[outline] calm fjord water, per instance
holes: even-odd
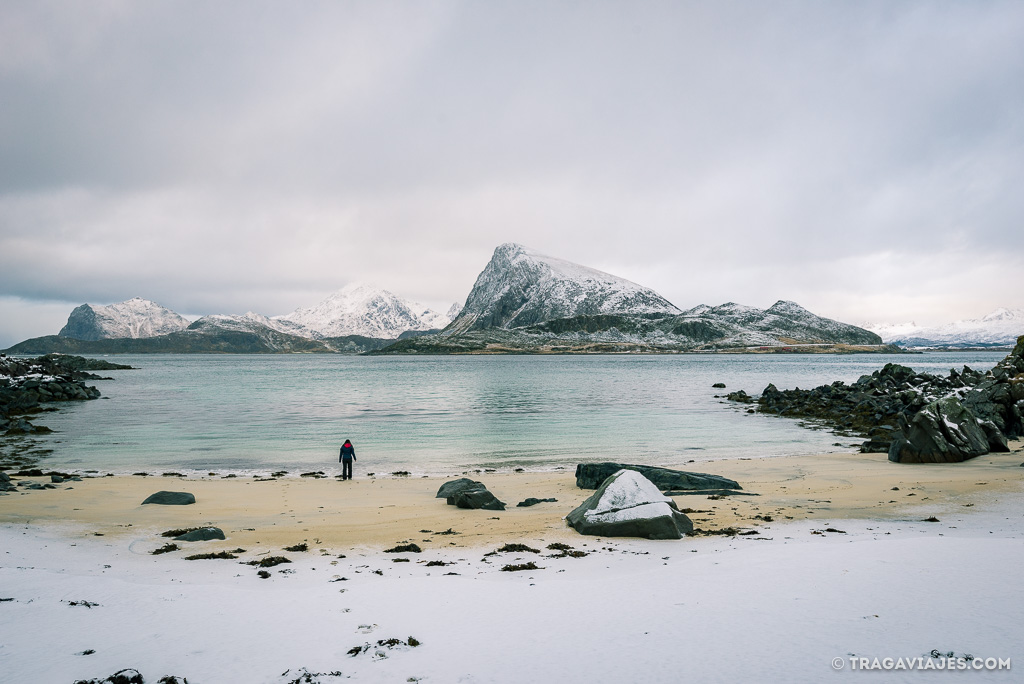
[[[120,472],[175,470],[219,471],[336,471],[338,446],[348,437],[357,449],[356,475],[407,470],[415,474],[447,474],[471,468],[568,468],[583,460],[616,460],[678,466],[693,460],[850,450],[831,445],[852,440],[801,428],[796,421],[746,412],[713,396],[738,389],[757,394],[771,381],[781,388],[810,387],[838,380],[850,381],[891,361],[938,374],[966,364],[985,371],[1004,355],[999,353],[933,353],[921,355],[649,355],[449,357],[367,357],[327,355],[147,355],[110,357],[138,370],[106,372],[116,380],[97,383],[105,399],[68,404],[42,421],[53,429],[53,466]],[[713,390],[714,382],[725,382],[728,390]]]

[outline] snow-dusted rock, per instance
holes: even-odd
[[[623,469],[610,476],[595,493],[566,517],[567,523],[579,533],[588,535],[644,537],[651,539],[678,539],[693,531],[693,524],[687,516],[679,511],[673,500],[662,494],[652,482],[639,473]]]
[[[289,314],[271,319],[282,324],[291,324],[312,332],[321,337],[336,337],[354,335],[383,339],[396,339],[401,333],[412,330],[420,331],[444,328],[451,320],[445,315],[437,313],[421,305],[403,299],[386,290],[360,283],[353,283],[332,294],[315,306],[307,308],[301,308]]]
[[[188,327],[189,321],[175,312],[151,301],[136,297],[126,301],[105,306],[84,304],[74,309],[69,316],[67,324],[58,332],[58,336],[90,341],[104,339],[133,338],[148,338],[167,334],[183,330]]]
[[[462,310],[445,332],[450,334],[471,330],[494,328],[510,329],[556,319],[587,315],[632,314],[679,314],[680,310],[654,291],[622,278],[564,260],[544,255],[514,243],[505,243],[496,249],[490,261],[478,277]]]
[[[904,434],[893,441],[889,450],[889,460],[902,463],[937,463],[960,462],[989,452],[989,438],[974,414],[953,397],[947,397],[926,406],[917,413],[910,424],[904,427]]]
[[[1019,336],[1024,335],[1024,309],[1013,309],[999,308],[979,319],[960,320],[941,326],[920,326],[912,322],[893,324],[866,324],[866,328],[880,335],[884,342],[909,347],[966,347],[1009,346],[1014,344]]]

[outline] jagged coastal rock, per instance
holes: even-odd
[[[59,331],[58,336],[81,340],[92,341],[104,339],[125,338],[137,339],[155,337],[183,330],[189,326],[188,320],[175,312],[146,299],[136,297],[126,301],[105,306],[83,304],[72,311],[65,326]]]
[[[715,307],[699,306],[684,312],[653,290],[613,275],[543,254],[516,244],[501,244],[475,282],[463,308],[448,327],[439,332],[397,342],[375,353],[559,353],[721,351],[825,351],[875,348],[882,343],[878,336],[861,328],[818,317],[793,302],[779,301],[767,310],[730,303]]]
[[[581,534],[615,537],[640,537],[652,539],[678,539],[693,532],[693,524],[687,516],[679,511],[672,499],[662,494],[656,485],[641,474],[633,470],[622,469],[609,476],[601,485],[596,492],[566,517],[567,524]]]
[[[1011,353],[984,374],[964,366],[963,371],[952,370],[947,378],[919,372],[897,364],[889,364],[849,385],[839,381],[810,390],[779,390],[770,383],[758,399],[758,411],[790,417],[811,417],[869,438],[862,446],[862,451],[888,453],[890,460],[907,463],[940,462],[957,462],[993,451],[1006,451],[1008,440],[1024,435],[1024,339],[1022,335]]]
[[[608,462],[578,464],[575,473],[577,487],[585,489],[597,489],[609,476],[623,469],[639,473],[661,490],[710,490],[714,489],[733,490],[743,489],[737,482],[721,476],[698,473],[693,473],[652,466],[624,464]]]
[[[96,399],[101,395],[97,387],[85,385],[85,381],[103,379],[87,371],[100,370],[131,369],[130,366],[77,357],[52,354],[33,359],[13,358],[0,353],[0,433],[17,434],[48,431],[45,427],[34,425],[24,416],[38,412],[43,404],[66,401],[78,401]]]
[[[947,397],[926,406],[914,416],[909,426],[903,418],[900,435],[891,443],[888,453],[891,461],[905,463],[959,462],[990,452],[989,441],[977,418],[955,398]]]

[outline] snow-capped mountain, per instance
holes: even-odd
[[[261,333],[265,329],[309,339],[317,339],[319,335],[310,330],[289,321],[278,320],[253,312],[248,312],[243,315],[231,315],[215,314],[205,316],[195,321],[189,326],[189,330],[205,330],[215,328],[228,331]]]
[[[679,315],[680,310],[656,292],[625,279],[564,260],[544,255],[514,243],[505,243],[496,249],[490,261],[478,277],[461,311],[444,333],[448,335],[466,331],[493,328],[513,329],[552,320],[588,315],[643,314]]]
[[[715,307],[700,305],[684,312],[678,319],[675,329],[681,332],[692,329],[699,323],[708,330],[713,330],[720,334],[714,343],[721,346],[771,346],[801,344],[837,344],[876,345],[882,342],[876,334],[859,327],[815,315],[794,301],[780,300],[765,310],[729,302]],[[691,333],[690,337],[700,337]]]
[[[449,317],[403,299],[388,291],[365,284],[353,283],[334,293],[313,307],[299,309],[287,315],[270,318],[271,321],[298,326],[321,337],[336,337],[352,335],[386,339],[394,339],[404,332],[412,330],[419,331],[444,328],[450,321]]]
[[[919,326],[912,322],[893,324],[867,324],[865,327],[881,336],[885,342],[907,347],[964,347],[1013,346],[1016,342],[1017,338],[1024,334],[1024,309],[1013,309],[999,308],[980,319],[959,320],[942,326]]]
[[[794,302],[781,300],[765,310],[733,303],[712,307],[704,304],[683,312],[652,289],[597,270],[541,254],[515,244],[500,245],[474,285],[463,309],[449,326],[439,333],[400,340],[379,353],[445,353],[665,351],[797,351],[827,351],[839,346],[878,346],[882,339],[868,330],[815,315]]]
[[[183,330],[189,326],[189,321],[175,312],[146,299],[136,297],[126,301],[105,306],[84,304],[74,309],[69,316],[67,324],[59,331],[58,336],[84,340],[91,340],[129,338],[133,339],[155,337]]]

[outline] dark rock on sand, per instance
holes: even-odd
[[[902,425],[903,434],[892,442],[889,452],[889,461],[902,463],[933,463],[960,462],[989,452],[989,440],[974,414],[953,397],[947,397],[926,406],[914,416],[913,421]]]
[[[467,489],[458,492],[456,495],[448,497],[447,503],[463,509],[475,509],[496,510],[501,511],[505,510],[506,504],[498,499],[481,484],[479,488]]]
[[[596,492],[566,517],[567,524],[581,534],[615,537],[640,537],[652,539],[678,539],[693,532],[693,524],[687,516],[678,510],[674,502],[659,491],[655,484],[636,471],[623,469],[608,477]]]
[[[482,483],[466,478],[462,478],[444,483],[439,489],[435,498],[448,498],[463,490],[478,487],[483,487]]]
[[[717,382],[712,385],[713,388],[723,389],[721,388],[726,388],[726,387],[725,383]]]
[[[622,469],[630,470],[640,473],[660,490],[743,489],[738,483],[730,479],[715,475],[687,472],[651,466],[624,464],[609,462],[578,464],[576,470],[576,487],[587,489],[597,489],[611,475]]]
[[[547,498],[541,499],[530,497],[522,501],[517,504],[517,507],[530,507],[540,503],[549,502],[557,502],[557,498]]]
[[[174,537],[174,541],[183,541],[190,542],[214,540],[225,540],[226,538],[223,531],[219,528],[215,527],[203,527],[188,532],[179,536]]]
[[[181,492],[159,491],[146,498],[142,503],[144,505],[148,504],[171,505],[184,505],[195,504],[196,500],[193,494],[186,492]]]

